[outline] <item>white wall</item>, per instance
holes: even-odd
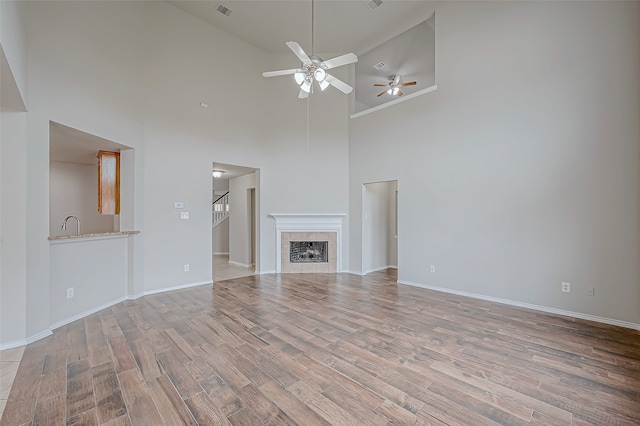
[[[61,226],[65,218],[70,215],[74,215],[80,219],[80,230],[81,234],[112,232],[114,228],[114,215],[101,215],[97,210],[97,164],[93,165],[61,162],[50,162],[50,205],[50,235],[72,235],[76,233],[76,222],[72,218],[67,224],[67,231],[62,230]]]
[[[115,302],[124,300],[127,295],[128,253],[128,238],[134,237],[120,236],[97,240],[87,240],[71,239],[54,241],[50,246],[51,266],[50,275],[51,279],[50,318],[51,323],[54,327],[67,323],[71,320],[94,312]],[[74,298],[67,298],[67,291],[70,287],[74,289]],[[96,263],[95,253],[100,253],[100,260]]]
[[[212,254],[229,254],[229,220],[225,219],[219,224],[216,227],[212,228]]]
[[[23,102],[27,95],[27,66],[25,12],[26,2],[20,1],[8,1],[4,0],[0,2],[0,44],[8,61],[14,80]]]
[[[27,298],[26,294],[27,252],[26,246],[27,224],[25,211],[26,203],[26,113],[0,110],[0,262],[0,343],[11,342],[26,338],[27,325],[26,320]]]
[[[256,175],[254,172],[240,177],[229,179],[229,195],[230,213],[228,221],[229,223],[229,262],[239,265],[247,267],[251,266],[251,242],[250,225],[251,215],[249,199],[249,190],[253,188],[257,188]]]
[[[402,182],[399,212],[399,280],[640,324],[640,222],[640,32],[640,2],[451,2],[438,5],[436,13],[437,91],[350,121],[350,201],[352,230],[360,228],[360,188],[363,182],[397,179]],[[572,282],[572,293],[560,293],[561,281]],[[360,258],[358,247],[352,245],[351,260]],[[585,295],[590,286],[595,286],[595,297]],[[428,273],[429,264],[437,266],[436,275]]]
[[[275,225],[268,214],[272,212],[346,212],[348,204],[347,170],[347,96],[329,90],[309,102],[314,116],[311,122],[311,141],[307,150],[305,102],[297,99],[297,91],[282,79],[263,79],[261,71],[289,66],[290,55],[283,61],[219,30],[165,2],[119,2],[31,1],[26,3],[27,76],[29,112],[26,119],[26,172],[12,183],[26,187],[26,200],[11,207],[16,215],[26,218],[26,268],[26,338],[47,330],[51,322],[50,297],[59,297],[57,285],[51,286],[49,236],[49,124],[50,120],[133,148],[128,159],[131,185],[122,192],[132,206],[131,216],[120,215],[124,228],[142,231],[129,239],[128,293],[135,296],[172,287],[211,282],[211,165],[213,161],[259,168],[264,186],[256,203],[261,206],[258,230],[261,243],[257,257],[264,271],[275,270]],[[325,176],[323,185],[309,189],[304,180],[290,177],[309,173]],[[183,202],[191,219],[180,220],[180,211],[172,207],[175,201]],[[183,264],[190,263],[190,272],[184,273]],[[200,108],[200,102],[208,102],[209,108]]]
[[[365,195],[363,212],[365,216],[363,225],[365,232],[364,239],[362,243],[366,265],[364,269],[366,273],[397,266],[397,242],[394,234],[395,226],[395,191],[397,187],[397,181],[369,183],[364,186]]]

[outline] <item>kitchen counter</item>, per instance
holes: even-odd
[[[69,240],[80,241],[93,240],[97,239],[114,238],[123,237],[133,235],[140,233],[140,231],[118,231],[116,232],[92,233],[87,234],[73,235],[49,236],[48,240],[52,242],[69,242]]]

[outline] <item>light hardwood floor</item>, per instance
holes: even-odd
[[[255,272],[253,268],[243,267],[229,263],[229,255],[213,254],[213,276],[214,282],[219,281],[248,276],[255,275]]]
[[[348,274],[292,274],[251,276],[216,282],[214,286],[201,286],[126,301],[53,331],[53,335],[26,347],[1,425],[109,425],[250,424],[349,425],[359,424],[504,425],[640,425],[640,332],[395,284],[394,270],[361,277]]]
[[[0,420],[1,418],[20,363],[21,358],[24,351],[24,346],[16,348],[0,351]],[[229,263],[229,255],[217,254],[213,256],[213,273],[214,281],[221,281],[236,278],[254,275],[255,273],[253,269],[239,266]]]

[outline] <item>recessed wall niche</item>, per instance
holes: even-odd
[[[435,86],[435,12],[430,18],[365,53],[358,56],[358,61],[355,66],[355,92],[354,113],[360,113],[385,104],[403,99],[415,93],[426,93]],[[414,82],[415,84],[404,84]]]
[[[81,235],[120,231],[120,215],[106,214],[100,214],[98,210],[98,160],[97,156],[99,151],[108,151],[122,153],[132,148],[56,122],[50,122],[49,147],[50,158],[49,167],[49,236],[72,235],[77,233],[76,221],[72,220],[67,223],[66,231],[62,229],[63,221],[69,216],[76,216],[80,221],[79,231]]]

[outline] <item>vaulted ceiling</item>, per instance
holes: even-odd
[[[402,81],[418,81],[416,85],[403,90],[406,95],[432,86],[435,82],[435,40],[434,3],[426,1],[388,0],[299,0],[210,0],[206,1],[170,0],[171,4],[239,38],[264,50],[275,53],[290,52],[285,43],[289,41],[297,41],[308,54],[321,54],[325,60],[351,51],[360,57],[360,61],[355,67],[355,79],[349,83],[355,87],[355,112],[382,104],[398,98],[390,95],[376,96],[382,90],[373,83],[386,83],[396,74],[402,74]],[[373,65],[383,61],[386,67],[374,70]],[[230,12],[226,15],[217,10],[225,8]],[[282,68],[290,68],[289,62]],[[292,96],[297,94],[294,89]]]

